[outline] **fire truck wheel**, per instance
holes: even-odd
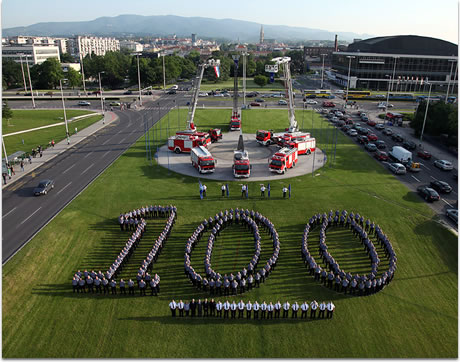
[[[296,162],[293,162],[293,167],[297,166],[296,165]]]
[[[308,152],[305,154],[310,155],[311,154],[311,150],[310,149],[306,151]]]
[[[180,154],[181,152],[179,148],[175,148],[174,152],[177,154]]]

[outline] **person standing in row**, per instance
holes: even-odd
[[[287,300],[283,305],[283,318],[289,317],[288,316],[288,315],[290,307],[290,304]]]
[[[325,315],[324,314],[326,309],[326,305],[324,301],[319,305],[320,312],[319,310],[319,313],[318,318],[324,318]]]
[[[315,300],[311,302],[310,305],[311,312],[310,313],[310,318],[315,318],[316,316],[316,311],[318,308],[318,304]]]
[[[216,304],[216,309],[217,313],[216,316],[218,317],[222,317],[222,310],[223,306],[221,301],[218,301]]]
[[[243,318],[244,316],[244,311],[245,305],[243,301],[241,299],[240,302],[238,304],[238,318]]]
[[[308,314],[309,304],[305,301],[301,306],[302,313],[301,314],[301,319],[305,318],[303,317],[307,318]]]
[[[274,307],[271,301],[267,306],[267,319],[273,319],[273,313]]]
[[[294,302],[292,305],[292,316],[290,317],[295,318],[297,318],[297,313],[299,309],[299,306],[297,302]]]
[[[172,317],[175,317],[176,315],[176,308],[177,306],[175,301],[173,299],[169,304],[170,309],[172,314]]]
[[[229,316],[230,304],[227,299],[226,302],[223,303],[224,313],[224,318],[227,318],[228,320]]]
[[[180,300],[178,304],[177,302],[177,306],[179,313],[179,317],[183,317],[184,313],[184,304],[182,300]]]
[[[275,303],[274,307],[275,311],[275,318],[279,318],[280,316],[281,304],[279,300]]]
[[[246,303],[246,317],[247,319],[251,319],[251,314],[253,306],[251,302],[252,301],[248,301],[248,303]]]
[[[254,315],[254,319],[258,319],[258,315],[259,309],[260,307],[258,302],[256,300],[253,305]]]
[[[234,319],[236,318],[236,313],[237,305],[235,301],[234,300],[231,304],[230,309],[231,307],[231,318]]]
[[[265,319],[266,317],[267,305],[265,301],[264,300],[261,304],[260,308],[261,310],[261,319]]]
[[[331,300],[327,305],[327,318],[331,318],[333,317],[333,313],[335,309],[335,306]]]

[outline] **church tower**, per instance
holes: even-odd
[[[264,41],[264,32],[263,25],[261,25],[260,36],[260,43],[261,45]]]

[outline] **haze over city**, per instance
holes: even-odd
[[[291,1],[285,6],[274,0],[248,2],[241,0],[236,0],[228,3],[205,0],[198,3],[180,0],[157,2],[146,0],[139,0],[128,2],[120,0],[98,1],[83,0],[76,2],[68,2],[64,4],[55,0],[3,0],[2,5],[2,28],[31,25],[40,22],[85,21],[104,16],[115,16],[125,14],[160,15],[176,15],[190,17],[228,18],[251,21],[269,25],[283,25],[313,28],[331,31],[352,32],[360,34],[371,34],[375,36],[407,34],[429,36],[458,43],[458,4],[456,0],[446,0],[436,3],[429,0],[388,0],[383,3],[363,0],[344,1],[330,0],[326,5],[322,2],[297,0]]]

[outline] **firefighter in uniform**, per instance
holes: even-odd
[[[283,198],[286,198],[286,193],[287,195],[288,189],[285,187],[284,186],[282,190],[283,194]]]
[[[221,187],[222,197],[226,196],[225,195],[226,189],[226,185],[222,185]]]
[[[261,197],[265,197],[265,192],[266,188],[265,188],[264,184],[262,184],[260,189],[261,191]]]

